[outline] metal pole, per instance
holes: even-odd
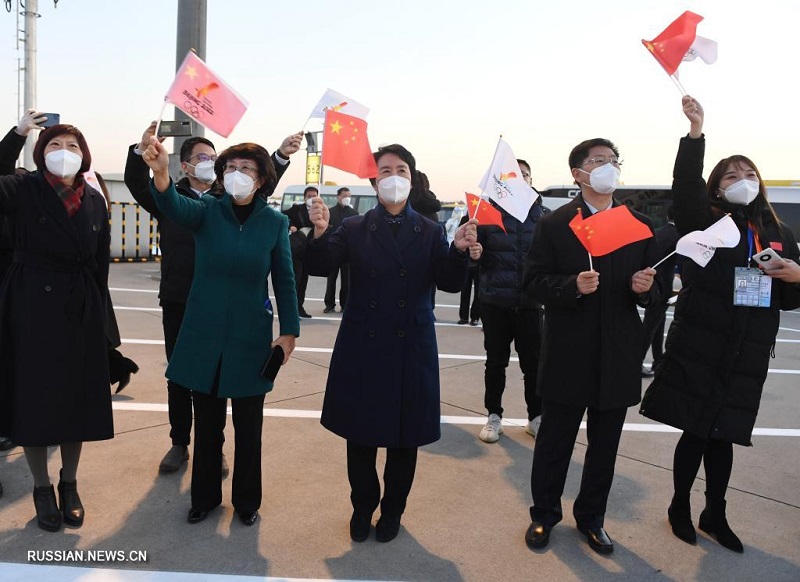
[[[38,11],[38,0],[26,0],[23,11],[25,26],[24,53],[25,57],[24,72],[24,110],[31,108],[36,108],[36,80],[37,76],[36,63],[37,44],[36,35],[36,20],[39,16]],[[35,139],[35,132],[30,132],[24,147],[23,167],[30,170],[34,169],[33,154]]]
[[[206,36],[207,0],[178,0],[176,51],[176,70],[180,66],[189,50],[193,50],[201,60],[206,60]],[[193,136],[204,136],[204,126],[193,122]],[[174,153],[179,153],[181,146],[186,138],[173,138],[174,145],[173,149]],[[192,120],[192,118],[176,108],[175,113],[177,120]]]

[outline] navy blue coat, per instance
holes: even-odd
[[[326,275],[328,270],[348,262],[350,267],[350,293],[332,355],[321,420],[323,426],[340,436],[361,445],[379,447],[417,447],[440,439],[440,394],[438,352],[431,299],[434,285],[445,291],[457,293],[465,283],[468,265],[467,255],[448,247],[441,225],[422,217],[407,204],[406,216],[395,238],[384,215],[385,210],[380,205],[363,215],[347,218],[338,229],[310,242],[307,249],[306,261],[312,275]]]

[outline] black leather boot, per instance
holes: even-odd
[[[37,521],[40,528],[47,531],[55,532],[60,529],[62,519],[56,500],[54,489],[52,485],[40,487],[34,487],[33,494],[33,498],[36,511]]]
[[[683,541],[692,545],[696,544],[696,532],[691,520],[691,514],[689,498],[680,498],[680,500],[677,495],[673,497],[671,504],[668,509],[668,518],[674,535]]]
[[[743,553],[743,546],[739,538],[730,528],[727,522],[726,515],[726,500],[713,500],[706,494],[706,507],[701,514],[699,520],[699,528],[703,531],[715,537],[720,545],[738,553]]]
[[[59,499],[59,503],[63,516],[63,520],[66,525],[77,528],[83,526],[84,516],[84,509],[77,491],[77,481],[67,482],[60,480],[58,485]]]

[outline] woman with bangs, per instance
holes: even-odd
[[[740,241],[735,248],[718,248],[705,268],[692,261],[684,261],[681,290],[666,341],[664,360],[642,401],[641,414],[684,431],[675,449],[673,472],[674,495],[667,514],[673,533],[688,544],[696,544],[696,532],[691,521],[690,492],[702,460],[706,475],[705,508],[699,518],[699,529],[715,537],[722,546],[741,554],[743,545],[729,525],[726,516],[726,494],[733,464],[733,444],[749,446],[779,326],[780,311],[800,307],[800,272],[798,247],[790,227],[780,222],[766,196],[766,190],[755,163],[739,154],[721,160],[712,171],[706,184],[702,177],[705,142],[702,130],[704,115],[702,106],[690,96],[683,96],[683,110],[690,123],[689,135],[681,140],[675,164],[672,190],[675,223],[680,235],[707,228],[728,213],[740,231]],[[783,258],[760,268],[751,257],[771,248]]]
[[[10,218],[13,243],[13,258],[0,292],[0,378],[0,434],[6,434],[23,448],[34,482],[33,498],[39,527],[55,533],[63,524],[78,528],[84,523],[84,509],[78,494],[76,477],[83,442],[109,439],[114,437],[109,381],[106,329],[110,234],[104,196],[86,183],[82,174],[91,167],[91,156],[84,136],[75,126],[59,124],[43,130],[33,152],[37,173],[0,176],[0,211]],[[47,446],[60,445],[62,465],[58,487],[58,503],[48,474]]]

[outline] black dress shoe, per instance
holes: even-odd
[[[552,526],[547,526],[537,521],[533,521],[527,530],[525,536],[525,541],[529,548],[534,549],[540,549],[546,547],[549,542],[550,533],[552,529]]]
[[[643,365],[642,364],[641,371],[641,377],[644,378],[650,378],[654,376],[655,372]]]
[[[464,325],[468,323],[468,320],[466,319],[459,319],[457,323],[460,325]]]
[[[578,530],[587,537],[588,545],[596,552],[602,554],[609,554],[613,552],[614,546],[612,541],[605,531],[603,527],[590,527],[578,526]]]
[[[188,514],[187,520],[189,524],[193,524],[198,523],[204,520],[208,515],[208,511],[204,510],[198,510],[191,508]]]
[[[259,516],[258,510],[251,512],[239,512],[238,515],[243,524],[247,526],[251,526],[255,524]]]
[[[368,537],[370,532],[372,516],[371,514],[359,514],[354,512],[350,521],[350,536],[353,541],[358,542],[364,542]]]
[[[0,437],[0,451],[4,451],[12,449],[16,446],[14,442],[8,437]]]
[[[479,325],[479,323],[478,319],[472,319],[470,322],[470,326],[475,326]]]
[[[378,542],[385,543],[390,541],[397,537],[400,528],[401,516],[390,516],[382,515],[379,519],[376,525],[376,539]]]
[[[335,312],[335,307],[325,307],[323,311],[323,313],[327,314]]]
[[[34,487],[33,496],[38,526],[45,531],[54,532],[59,531],[62,520],[62,516],[57,504],[54,489],[52,485],[40,487]]]
[[[59,502],[64,524],[73,527],[77,528],[82,526],[84,521],[84,509],[77,491],[77,481],[67,482],[60,480],[57,488],[59,495]]]
[[[299,317],[304,318],[311,318],[313,317],[302,308],[300,308],[299,311]]]

